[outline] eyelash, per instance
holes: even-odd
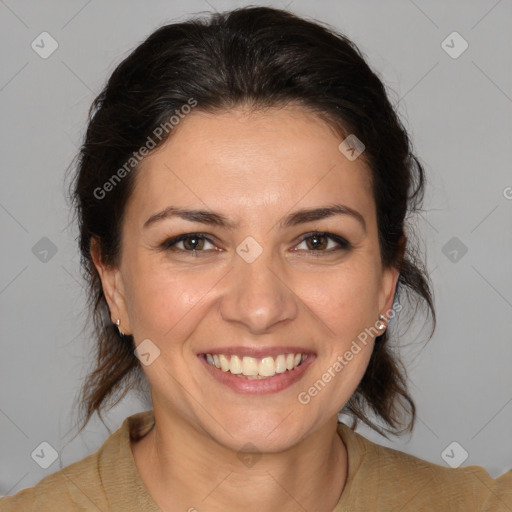
[[[327,232],[313,231],[303,236],[299,242],[299,244],[315,236],[324,237],[338,244],[339,248],[324,250],[307,250],[305,251],[316,256],[320,256],[324,253],[328,254],[340,251],[341,250],[348,250],[351,248],[351,244],[345,239],[339,236]],[[177,249],[174,245],[189,238],[197,238],[213,244],[215,243],[207,236],[201,233],[187,233],[166,240],[160,245],[161,249],[186,253],[187,253],[194,257],[198,257],[201,252],[207,253],[210,250],[195,250]]]

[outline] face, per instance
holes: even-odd
[[[106,270],[95,259],[114,321],[119,317],[121,330],[134,336],[135,344],[142,344],[148,365],[142,365],[151,385],[154,410],[236,451],[248,441],[267,452],[286,449],[329,423],[350,398],[364,374],[372,351],[378,316],[391,308],[398,271],[381,267],[376,212],[371,189],[370,172],[361,158],[350,161],[337,149],[342,139],[320,118],[297,106],[254,113],[241,108],[225,113],[209,114],[195,111],[188,115],[162,147],[146,158],[138,172],[122,228],[122,252],[119,267]],[[361,342],[363,332],[367,333],[365,343]]]

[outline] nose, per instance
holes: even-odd
[[[298,299],[286,281],[284,274],[277,263],[272,266],[270,258],[266,256],[264,251],[262,255],[250,264],[239,258],[234,262],[235,268],[228,274],[229,282],[220,304],[220,312],[223,320],[238,325],[253,334],[263,334],[271,331],[277,326],[292,321],[298,313]]]

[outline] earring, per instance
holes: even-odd
[[[121,337],[124,337],[124,333],[121,331],[120,326],[120,320],[118,319],[116,323],[116,325],[118,329],[119,333]]]
[[[379,315],[379,323],[377,323],[377,329],[381,330],[385,330],[387,326],[386,322],[385,324],[386,318],[384,315]]]

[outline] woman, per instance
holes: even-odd
[[[84,422],[146,379],[151,389],[153,411],[130,416],[96,453],[43,479],[39,484],[0,501],[0,510],[274,511],[512,510],[512,471],[493,481],[481,466],[450,469],[372,443],[337,420],[341,410],[386,435],[413,429],[416,408],[407,391],[405,374],[390,345],[388,324],[400,309],[399,291],[426,306],[436,324],[429,279],[414,257],[404,232],[404,217],[422,202],[424,171],[412,153],[409,139],[385,95],[384,86],[347,38],[283,11],[266,8],[247,8],[201,20],[165,26],[155,32],[118,66],[93,106],[72,189],[80,228],[80,246],[97,336],[97,366],[83,387]]]

